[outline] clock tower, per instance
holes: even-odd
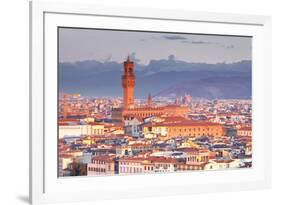
[[[123,97],[123,105],[124,109],[129,109],[134,108],[134,95],[135,83],[134,66],[134,62],[132,62],[128,56],[127,60],[124,63],[124,72],[122,76]]]

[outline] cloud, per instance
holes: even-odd
[[[112,59],[112,55],[111,54],[107,56],[104,60],[104,62],[110,62]]]
[[[174,61],[175,59],[175,55],[172,54],[168,56],[168,60],[170,61]]]
[[[143,42],[148,40],[152,40],[150,39],[155,40],[161,39],[161,38],[154,36],[149,36],[151,37],[141,38],[140,41]]]
[[[214,44],[212,42],[204,41],[191,41],[192,44]]]
[[[212,42],[206,41],[191,41],[185,40],[181,42],[185,43],[196,44],[217,44]]]
[[[233,49],[234,47],[234,45],[226,45],[225,47],[228,49]]]
[[[185,40],[181,42],[183,43],[196,44],[200,44],[204,45],[202,44],[208,45],[206,44],[211,45],[216,45],[223,48],[229,49],[233,49],[235,46],[231,44],[229,45],[222,44],[217,42],[205,41],[200,40],[196,41],[193,41]]]
[[[163,38],[169,40],[187,40],[187,38],[183,36],[177,35],[164,35]]]
[[[141,62],[139,61],[141,60],[136,57],[136,52],[133,52],[129,54],[132,61],[136,62],[137,63]]]

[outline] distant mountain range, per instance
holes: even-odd
[[[230,64],[222,63],[213,64],[201,63],[190,63],[171,59],[166,60],[151,60],[148,65],[135,64],[136,86],[135,96],[140,98],[144,98],[150,93],[154,96],[179,96],[188,93],[195,97],[213,99],[221,98],[228,99],[234,98],[239,99],[244,99],[251,98],[251,61],[246,60]],[[59,90],[68,93],[74,93],[78,92],[83,95],[92,96],[122,96],[121,77],[123,70],[123,64],[115,62],[101,62],[93,60],[83,61],[73,63],[59,63]]]

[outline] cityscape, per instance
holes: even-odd
[[[140,78],[141,73],[138,67],[140,63],[134,54],[124,55],[122,62],[117,64],[118,75],[114,74],[115,78],[120,79],[113,85],[118,90],[113,93],[107,93],[95,95],[91,93],[90,88],[81,90],[74,88],[65,89],[59,81],[58,114],[58,177],[79,176],[102,176],[180,172],[235,169],[252,167],[252,112],[251,87],[241,91],[239,86],[248,78],[239,77],[237,73],[244,75],[243,71],[222,75],[218,79],[215,75],[215,84],[211,84],[214,80],[204,80],[205,84],[201,83],[196,86],[203,89],[194,89],[194,84],[199,82],[191,78],[192,87],[181,87],[173,80],[173,86],[164,83],[159,92],[154,92],[160,88],[151,84],[142,90],[145,86]],[[232,80],[231,87],[227,90],[228,84],[223,84],[224,90],[215,87],[221,78]],[[175,56],[169,56],[168,62],[175,61]],[[234,83],[236,78],[244,80],[242,82],[238,81]],[[61,71],[59,80],[64,77]],[[203,91],[207,85],[208,93]],[[226,66],[232,64],[223,62]],[[96,85],[100,90],[104,88]],[[140,90],[147,94],[140,94]],[[155,77],[152,82],[156,83]],[[246,83],[251,84],[250,80]]]

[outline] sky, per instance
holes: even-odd
[[[141,64],[147,65],[151,60],[168,59],[170,55],[174,55],[177,60],[196,63],[231,63],[246,60],[251,60],[251,37],[231,36],[206,35],[174,33],[158,33],[134,31],[119,31],[107,30],[85,29],[59,28],[59,62],[74,62],[88,60],[94,60],[103,62],[110,61],[123,62],[129,54],[134,57],[134,60]]]

